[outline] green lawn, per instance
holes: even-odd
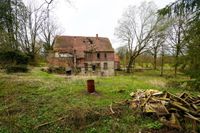
[[[9,132],[86,132],[90,133],[101,132],[138,132],[145,129],[158,129],[162,127],[162,124],[150,118],[138,115],[135,111],[133,111],[126,106],[121,106],[112,102],[119,102],[120,102],[130,98],[129,94],[138,89],[151,89],[166,90],[175,93],[182,93],[184,90],[180,88],[170,88],[166,86],[169,81],[175,79],[160,77],[158,71],[153,71],[139,72],[132,75],[121,75],[110,77],[80,77],[82,76],[68,77],[51,74],[40,71],[40,68],[34,68],[28,73],[8,74],[1,72],[0,75],[0,132],[4,133]],[[91,78],[95,80],[97,94],[88,94],[86,91],[86,80]],[[117,112],[113,116],[110,112],[109,105],[113,103],[113,110]],[[188,78],[183,75],[179,75],[175,80],[184,80]],[[188,93],[196,95],[198,92],[190,92]],[[121,93],[118,91],[123,90]]]

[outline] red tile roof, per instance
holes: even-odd
[[[100,37],[92,37],[74,36],[56,36],[55,40],[54,41],[54,46],[53,50],[56,52],[65,52],[72,53],[76,52],[76,55],[81,58],[84,57],[84,52],[90,51],[92,50],[96,51],[109,52],[114,52],[114,48],[113,50],[110,40],[108,38]]]

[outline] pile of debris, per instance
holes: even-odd
[[[131,108],[135,110],[138,109],[142,111],[142,113],[149,114],[155,114],[156,117],[165,125],[169,127],[179,129],[179,130],[188,129],[195,131],[200,130],[196,128],[198,128],[198,124],[200,124],[200,96],[190,96],[190,95],[186,93],[182,93],[182,94],[178,96],[171,93],[165,91],[163,92],[156,90],[148,90],[144,91],[140,90],[138,91],[129,95],[131,95],[133,99],[129,102]]]

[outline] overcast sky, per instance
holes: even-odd
[[[117,21],[121,18],[122,14],[126,8],[130,5],[141,5],[139,4],[145,0],[69,0],[73,2],[70,4],[67,3],[66,0],[56,0],[60,3],[55,4],[54,13],[57,21],[63,28],[63,35],[85,36],[94,36],[98,33],[100,37],[108,37],[113,45],[114,49],[120,46],[119,44],[120,44],[118,40],[114,34],[114,30],[117,25]],[[154,1],[158,8],[161,8],[170,3],[176,1],[174,0],[146,0],[147,2],[150,1]]]

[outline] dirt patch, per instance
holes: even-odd
[[[88,96],[101,97],[102,96],[102,92],[98,91],[92,92],[94,93],[89,93],[86,88],[83,90],[81,90],[81,94]]]

